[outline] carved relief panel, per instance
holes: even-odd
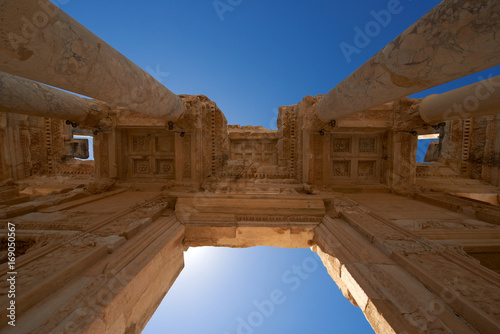
[[[135,178],[152,178],[175,179],[175,138],[173,134],[167,133],[158,133],[154,134],[138,131],[129,131],[127,137],[128,145],[128,177]]]
[[[381,135],[371,135],[331,134],[330,156],[331,162],[331,180],[379,180],[380,176],[380,163],[382,155]]]
[[[230,159],[243,161],[244,160],[253,161],[265,165],[278,165],[277,148],[277,140],[269,139],[252,139],[250,140],[242,139],[240,140],[231,140],[230,153]]]

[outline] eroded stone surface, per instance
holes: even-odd
[[[377,333],[500,333],[499,313],[500,233],[500,135],[500,115],[456,119],[435,130],[418,113],[423,100],[402,98],[339,118],[333,123],[318,118],[318,105],[323,96],[306,96],[295,105],[279,107],[276,131],[253,126],[230,125],[216,103],[202,95],[179,95],[183,115],[170,124],[159,114],[146,112],[151,105],[159,106],[154,96],[149,102],[126,101],[125,108],[110,107],[108,127],[97,133],[64,123],[64,115],[84,116],[86,107],[79,109],[79,99],[73,107],[53,107],[54,115],[33,113],[19,114],[0,112],[0,269],[7,273],[7,223],[16,224],[17,246],[18,329],[24,333],[140,333],[182,269],[184,249],[199,246],[251,247],[259,245],[310,248],[319,254],[330,275],[347,299],[361,308]],[[464,72],[453,65],[475,50],[491,46],[488,35],[498,20],[498,10],[484,13],[486,6],[499,6],[494,2],[447,1],[380,53],[400,55],[385,63],[376,92],[388,90],[382,79],[412,90],[420,67],[412,62],[428,57],[448,77]],[[107,76],[105,96],[119,99],[143,84],[123,79],[130,76],[148,81],[134,70],[122,71],[128,61],[118,56],[116,66],[107,68],[107,58],[115,54],[103,43],[101,57],[93,60],[95,45],[85,40],[56,51],[53,64],[48,64],[48,75],[62,85],[79,86],[81,72],[89,69],[73,59],[77,54],[97,65],[86,84]],[[10,60],[3,67],[10,69],[19,61],[27,62],[22,74],[41,75],[33,66],[39,65],[30,50],[36,49],[41,55],[58,42],[51,40],[54,20],[62,20],[61,36],[84,35],[77,24],[50,5],[55,14],[48,29],[13,50],[3,47],[0,56]],[[435,14],[448,8],[443,26],[454,21],[450,43],[462,43],[463,53],[444,54],[432,43],[414,53],[401,52],[426,43],[421,37],[438,29]],[[416,163],[418,136],[440,133],[440,148],[431,164]],[[76,150],[74,135],[93,135],[95,161],[80,161],[73,158],[85,156],[85,150]],[[353,75],[345,95],[356,94],[355,85],[373,79],[372,67],[361,76]],[[0,305],[8,303],[6,274],[0,277]],[[25,104],[41,102],[14,88],[15,98]],[[1,309],[0,333],[8,332],[6,309]],[[26,10],[27,15],[46,2],[22,1],[34,5]],[[3,34],[14,21],[1,16]],[[387,73],[391,68],[409,68],[410,73]],[[477,69],[487,65],[479,59],[469,67]],[[345,110],[358,106],[347,98]],[[477,28],[486,35],[476,37]],[[63,103],[66,98],[48,100]],[[67,31],[68,24],[79,29]],[[476,46],[486,36],[485,45]],[[117,79],[125,85],[113,85]],[[145,82],[147,88],[156,84]]]

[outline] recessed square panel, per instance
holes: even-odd
[[[349,138],[334,138],[336,137],[332,138],[332,151],[336,153],[350,153],[351,151],[351,139]]]
[[[265,146],[265,151],[268,152],[272,152],[276,151],[276,143],[272,142],[273,143],[266,143]]]
[[[273,139],[241,139],[237,140],[231,140],[230,145],[230,160],[246,160],[255,162],[266,165],[277,165],[277,140]]]
[[[376,175],[376,161],[368,160],[359,160],[358,163],[358,176],[365,177],[375,177]]]
[[[253,141],[253,151],[256,152],[260,153],[264,151],[265,149],[265,144],[260,141]]]
[[[145,153],[149,152],[149,137],[145,136],[135,135],[137,136],[132,136],[132,150],[135,152],[141,152]]]
[[[175,151],[175,138],[172,136],[158,136],[156,139],[156,152],[161,152],[174,153]]]
[[[376,153],[376,138],[359,138],[359,152],[362,153]]]
[[[351,173],[350,171],[351,167],[351,161],[347,160],[333,160],[332,163],[332,176],[335,177],[349,177]]]
[[[274,154],[270,153],[265,153],[263,156],[263,164],[270,165],[274,163]]]
[[[136,175],[146,175],[150,174],[150,165],[149,160],[145,159],[133,159],[133,173]]]
[[[241,141],[231,141],[231,149],[235,151],[240,151],[242,149],[242,145]]]
[[[252,151],[254,147],[253,146],[253,142],[249,141],[244,141],[242,145],[242,150],[247,151]]]
[[[174,171],[174,161],[171,159],[157,159],[156,162],[156,174],[167,177],[172,178],[175,176]]]

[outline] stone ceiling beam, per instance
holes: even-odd
[[[0,3],[0,71],[12,74],[97,99],[144,114],[168,121],[177,119],[184,111],[182,100],[147,73],[53,4],[47,0],[5,0]]]
[[[432,124],[448,120],[467,119],[473,117],[500,113],[500,76],[496,76],[488,79],[441,94],[434,94],[427,97],[423,100],[420,106],[420,115],[425,122]]]
[[[439,4],[334,88],[318,102],[318,117],[324,122],[368,109],[378,105],[404,97],[500,64],[500,1],[491,1],[445,0]]]
[[[106,129],[111,123],[109,112],[110,108],[107,104],[96,100],[85,99],[69,93],[26,79],[9,74],[0,72],[0,112],[7,112],[23,114],[48,118],[53,118],[67,120],[94,128],[99,129]]]

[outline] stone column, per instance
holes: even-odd
[[[0,11],[2,15],[2,22],[0,26],[0,71],[16,75],[97,99],[164,120],[176,120],[183,112],[184,108],[181,99],[128,59],[50,2],[46,0],[9,0],[0,2]]]
[[[377,333],[497,333],[500,328],[498,299],[500,295],[497,274],[485,268],[465,253],[457,243],[426,239],[423,235],[427,232],[408,230],[400,225],[402,221],[413,220],[422,224],[423,217],[430,214],[438,215],[437,222],[453,213],[416,202],[405,197],[377,194],[377,196],[364,194],[348,196],[359,199],[362,203],[347,197],[336,197],[331,200],[339,217],[325,217],[314,233],[316,245],[313,250],[317,251],[331,275],[345,296],[361,309]],[[405,220],[383,218],[382,215],[397,215],[405,212]],[[451,239],[450,230],[440,231],[446,235]],[[467,219],[457,214],[454,219]],[[472,230],[463,229],[464,236]],[[420,210],[427,210],[423,215]]]
[[[103,128],[110,122],[108,113],[109,107],[104,103],[99,101],[82,98],[17,76],[0,72],[0,112],[16,113],[49,118],[54,118],[68,120],[96,128]]]
[[[464,119],[468,119],[472,117],[481,116],[500,113],[500,76],[496,76],[488,79],[441,94],[434,94],[427,97],[422,101],[419,111],[422,118],[428,123],[432,124],[447,120]]]
[[[34,332],[45,333],[140,333],[144,328],[184,267],[183,252],[184,226],[175,221],[175,217],[162,217],[140,231],[138,235],[126,241],[124,237],[110,236],[104,240],[99,239],[88,253],[70,263],[79,271],[69,271],[50,277],[46,280],[36,284],[32,289],[38,289],[38,293],[32,299],[22,298],[24,308],[32,307],[22,313],[19,309],[17,326],[22,333]],[[72,247],[73,252],[80,247],[90,247],[80,245],[73,240],[74,244],[68,243],[64,245],[66,253]],[[55,296],[58,289],[65,290],[63,298]],[[53,306],[47,308],[43,303],[49,299]],[[29,314],[42,314],[35,321]],[[75,284],[65,285],[69,279],[74,279]],[[63,250],[55,248],[55,252],[62,253]],[[75,255],[70,250],[69,255]]]
[[[439,295],[430,291],[414,276],[407,272],[379,247],[375,246],[378,242],[363,234],[369,232],[363,229],[361,233],[356,229],[358,221],[348,221],[352,218],[347,219],[331,218],[327,216],[315,231],[315,245],[312,250],[317,252],[332,278],[347,299],[360,308],[376,333],[404,333],[408,334],[427,333],[431,328],[441,333],[474,333],[467,325],[454,315],[450,309],[446,309]],[[379,225],[373,229],[381,228],[380,235],[397,232]],[[370,219],[370,224],[376,221],[372,218],[365,214],[358,219]],[[434,304],[438,304],[443,310],[433,310]]]
[[[389,131],[388,134],[388,142],[386,166],[385,174],[383,178],[386,184],[393,189],[407,189],[416,183],[416,157],[418,138],[410,133]]]
[[[491,182],[494,186],[500,187],[500,114],[496,115],[495,123],[496,135],[494,143],[493,154],[493,166],[491,167],[492,171]],[[499,196],[499,200],[500,202],[500,198]]]
[[[500,20],[498,16],[500,11],[500,3],[496,1],[487,1],[447,0],[442,2],[390,43],[322,98],[318,104],[318,117],[324,121],[335,119],[385,103],[465,76],[500,64]]]
[[[26,176],[24,163],[23,162],[23,152],[21,142],[21,136],[19,126],[19,115],[9,114],[2,114],[0,118],[0,149],[2,152],[2,161],[1,161],[3,173],[2,174],[2,179],[6,179],[11,178],[15,180],[23,178]]]

